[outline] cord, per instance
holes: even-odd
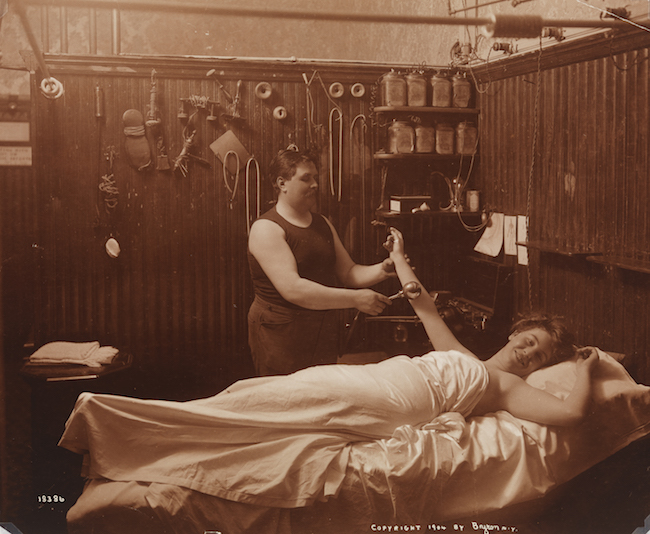
[[[614,66],[620,71],[626,71],[648,59],[647,55],[643,57],[639,58],[639,56],[632,62],[628,65],[622,66],[618,64],[614,57],[613,44],[614,37],[613,34],[610,38],[609,47],[609,56]],[[637,50],[637,54],[640,52]]]
[[[350,166],[350,176],[353,172],[354,136],[354,130],[358,120],[360,125],[359,146],[359,168],[361,184],[361,212],[365,217],[366,209],[366,176],[365,153],[365,139],[367,128],[367,121],[366,117],[362,112],[353,118],[350,125],[350,133],[349,138],[350,146],[349,150]],[[361,234],[362,242],[365,242],[365,225],[362,225]]]
[[[233,209],[233,204],[237,189],[239,180],[239,175],[240,161],[238,153],[236,151],[230,150],[225,155],[223,159],[223,180],[226,188],[231,194],[231,198],[229,199],[229,203],[230,209]],[[234,155],[236,164],[236,168],[234,185],[231,187],[228,181],[227,177],[228,173],[227,162],[230,155]]]
[[[250,213],[250,186],[251,164],[254,164],[256,172],[256,220],[261,215],[261,194],[260,171],[260,167],[258,162],[254,157],[250,157],[246,164],[245,170],[246,200],[246,210],[247,234],[250,235],[251,222]]]
[[[534,119],[532,149],[531,163],[528,182],[526,208],[526,235],[528,241],[530,234],[530,222],[531,200],[535,162],[538,128],[538,114],[539,100],[541,85],[541,61],[543,48],[541,34],[539,40],[539,48],[536,91],[534,106]],[[528,297],[529,311],[533,310],[532,285],[530,263],[529,257],[526,266],[528,289]]]
[[[342,167],[343,135],[343,115],[341,109],[337,106],[330,111],[328,124],[329,128],[329,176],[331,195],[337,195],[337,199],[340,203],[342,194]],[[338,195],[335,190],[334,163],[334,120],[339,120],[338,151]],[[338,113],[338,119],[334,118],[335,113]]]

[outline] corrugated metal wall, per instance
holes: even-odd
[[[629,367],[638,379],[650,381],[649,349],[650,243],[648,140],[649,89],[648,40],[646,31],[628,35],[599,36],[585,42],[543,51],[541,62],[538,53],[479,72],[481,83],[481,161],[485,199],[496,209],[510,215],[530,213],[530,240],[538,242],[543,250],[529,247],[530,268],[519,267],[518,309],[529,309],[528,279],[530,275],[532,307],[561,314],[576,328],[580,342],[627,354]],[[534,113],[539,80],[538,113]],[[531,151],[537,131],[536,152]],[[614,266],[623,258],[625,268]]]
[[[37,140],[34,182],[13,180],[15,198],[3,200],[3,222],[14,216],[29,228],[37,228],[30,251],[37,254],[39,276],[34,278],[36,343],[58,338],[100,336],[101,341],[133,352],[146,369],[164,365],[164,372],[177,370],[182,380],[230,380],[249,371],[245,313],[252,297],[245,254],[246,226],[243,174],[231,209],[222,171],[208,147],[227,127],[199,120],[200,153],[214,165],[210,170],[193,161],[187,178],[164,172],[138,172],[127,165],[121,116],[131,107],[146,114],[152,69],[156,69],[166,143],[172,160],[181,151],[183,122],[176,118],[180,98],[196,95],[218,96],[217,86],[205,73],[212,67],[231,94],[241,78],[243,122],[231,128],[264,170],[275,151],[293,142],[305,146],[308,140],[306,87],[302,75],[320,71],[325,84],[363,82],[368,90],[364,99],[342,98],[344,147],[342,202],[329,194],[327,150],[330,103],[316,78],[313,82],[314,116],[312,135],[322,150],[320,211],[330,216],[357,261],[374,261],[380,236],[369,224],[380,201],[378,176],[371,180],[373,129],[365,131],[363,169],[349,154],[362,151],[356,135],[350,136],[351,120],[359,114],[370,115],[372,85],[384,71],[376,67],[258,62],[213,62],[201,59],[137,60],[130,58],[105,59],[100,65],[87,59],[51,59],[53,69],[67,88],[62,100],[35,99],[34,130]],[[589,260],[583,252],[640,261],[642,271],[650,259],[648,214],[648,45],[645,35],[611,39],[605,36],[544,51],[539,75],[537,53],[474,72],[480,83],[481,171],[477,176],[485,204],[508,215],[531,213],[530,238],[562,253],[530,249],[530,268],[517,267],[517,308],[522,312],[532,305],[564,316],[577,331],[580,342],[627,354],[629,367],[637,379],[648,382],[648,273]],[[114,170],[119,192],[119,204],[111,218],[103,210],[98,184],[107,167],[102,151],[112,144],[118,153]],[[415,260],[418,267],[441,261],[434,248],[446,239],[441,225],[429,223],[412,231],[439,237],[422,243],[422,250],[434,251]],[[111,231],[123,248],[119,259],[108,258],[103,246]],[[263,102],[252,94],[259,81],[272,82],[275,97]],[[105,118],[94,118],[94,94],[99,84],[105,97]],[[274,105],[286,105],[289,117],[281,123],[271,117]],[[270,185],[263,185],[263,210],[272,198]],[[537,147],[531,179],[533,133],[537,132]],[[539,100],[534,113],[539,78]]]
[[[352,120],[360,114],[368,118],[373,93],[370,88],[382,72],[375,68],[311,66],[264,63],[218,63],[200,60],[159,60],[149,64],[121,59],[100,66],[67,60],[52,67],[65,86],[64,98],[48,101],[37,93],[34,122],[37,142],[35,215],[37,219],[39,262],[35,309],[37,344],[55,339],[75,339],[99,336],[100,341],[134,353],[144,368],[163,368],[167,375],[176,370],[189,381],[222,379],[228,382],[249,372],[246,318],[252,295],[246,252],[247,235],[245,171],[240,172],[238,185],[231,175],[225,183],[222,166],[208,146],[229,128],[259,163],[264,178],[271,157],[292,142],[305,149],[308,144],[307,89],[302,73],[306,73],[313,101],[311,137],[321,151],[321,211],[331,218],[356,261],[365,260],[361,243],[369,227],[360,221],[363,208],[368,222],[372,216],[371,202],[361,200],[376,198],[371,179],[371,128],[363,129],[363,119],[357,119],[351,135]],[[207,121],[211,108],[198,108],[196,154],[210,162],[211,168],[191,160],[187,177],[167,171],[138,171],[129,166],[121,117],[127,109],[137,109],[146,117],[153,68],[156,72],[160,115],[171,163],[182,150],[184,121],[177,119],[181,99],[197,96],[228,102],[208,70],[216,67],[218,79],[233,97],[241,79],[241,122]],[[336,115],[332,116],[334,167],[338,168],[339,126],[343,132],[343,176],[341,201],[330,194],[328,147],[332,103],[325,91],[335,80],[344,84],[346,94],[336,101],[343,113],[342,126]],[[109,146],[115,147],[114,176],[119,193],[116,209],[107,211],[98,185],[110,168],[104,154]],[[117,239],[122,251],[118,259],[110,258],[103,247],[110,235]],[[267,101],[255,97],[255,86],[262,81],[270,82],[274,91]],[[272,188],[264,179],[260,203],[264,212],[273,200]],[[104,116],[96,119],[94,103],[97,86],[103,91]],[[350,96],[350,85],[363,82],[367,93],[362,99]],[[248,187],[252,218],[256,204],[254,172]],[[272,118],[275,106],[286,107],[288,116],[282,121]],[[338,196],[338,177],[335,172],[335,188]],[[186,104],[189,115],[196,109]]]

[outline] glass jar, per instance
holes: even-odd
[[[478,137],[478,131],[474,123],[465,121],[458,124],[456,128],[456,153],[463,155],[472,155],[476,152]]]
[[[454,154],[455,131],[453,127],[447,124],[438,124],[435,131],[436,139],[436,153],[446,155]]]
[[[432,94],[432,107],[451,107],[452,97],[452,83],[447,76],[441,73],[438,73],[431,78]]]
[[[395,119],[389,127],[388,130],[388,145],[387,149],[389,153],[396,154],[404,154],[413,153],[415,149],[415,132],[410,122],[402,120]]]
[[[407,84],[405,78],[395,71],[391,70],[391,71],[383,75],[380,82],[380,92],[382,105],[393,107],[406,106],[407,102]]]
[[[478,212],[480,208],[480,195],[479,191],[475,190],[468,190],[466,196],[466,203],[467,207],[470,212]]]
[[[431,153],[435,152],[435,127],[421,124],[417,124],[415,127],[415,153]]]
[[[423,74],[412,72],[405,76],[407,87],[407,105],[413,107],[425,107],[427,104],[427,82]]]
[[[472,88],[471,84],[463,74],[459,73],[452,78],[452,95],[453,93],[452,101],[453,107],[462,108],[467,108],[470,104],[472,93]]]

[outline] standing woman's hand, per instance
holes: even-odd
[[[383,312],[386,307],[392,303],[389,298],[382,294],[369,289],[360,289],[355,291],[355,308],[364,313],[375,316]]]
[[[395,265],[393,260],[390,257],[383,260],[381,265],[384,273],[388,278],[393,278],[397,276],[395,269]]]

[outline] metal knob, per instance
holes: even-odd
[[[393,295],[388,297],[390,301],[393,300],[405,297],[411,300],[415,299],[419,297],[421,293],[421,287],[416,281],[412,281],[405,284],[399,292]]]

